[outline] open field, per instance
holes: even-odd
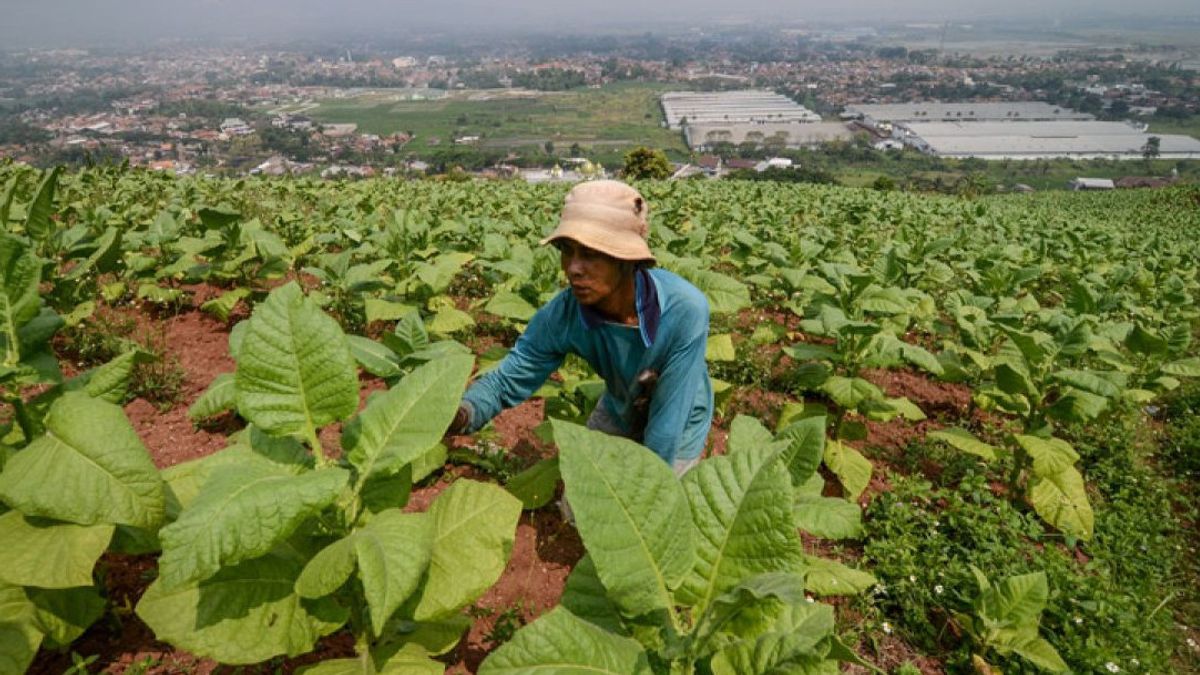
[[[1150,123],[1149,131],[1152,133],[1175,134],[1180,134],[1189,135],[1200,140],[1200,117],[1195,117],[1186,121],[1154,121]]]
[[[4,230],[0,240],[0,672],[47,675],[87,670],[122,675],[330,675],[594,672],[618,675],[817,673],[956,675],[962,672],[1200,674],[1200,243],[1200,188],[957,198],[841,187],[722,181],[649,181],[636,184],[651,208],[649,243],[660,267],[689,281],[709,313],[708,331],[686,343],[714,388],[713,421],[698,465],[680,479],[651,448],[582,427],[606,385],[580,358],[556,359],[557,372],[472,435],[448,434],[468,381],[495,366],[526,329],[555,330],[535,308],[553,299],[572,311],[556,250],[536,243],[557,221],[567,186],[514,181],[222,179],[103,167],[67,174],[0,166]],[[575,522],[564,520],[555,500],[569,496]]]
[[[416,137],[409,149],[418,155],[433,147],[431,140],[445,145],[460,136],[480,136],[482,146],[496,148],[542,145],[549,140],[563,150],[575,142],[585,147],[596,145],[645,145],[679,151],[687,149],[680,134],[663,129],[658,95],[669,87],[656,85],[612,85],[599,89],[580,89],[562,92],[516,92],[507,90],[452,92],[445,98],[427,101],[394,101],[394,96],[383,91],[364,93],[353,99],[324,100],[308,113],[320,122],[356,123],[363,132],[382,134],[411,131]]]

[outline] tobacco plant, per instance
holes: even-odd
[[[776,440],[756,422],[743,419],[731,435],[730,454],[704,460],[679,481],[666,464],[642,446],[557,420],[552,421],[566,493],[576,516],[576,524],[588,552],[569,577],[561,606],[525,627],[484,661],[480,674],[521,673],[545,669],[613,673],[695,673],[837,672],[837,661],[861,661],[835,638],[833,606],[815,602],[806,594],[829,588],[836,593],[853,593],[875,582],[868,575],[804,553],[796,529],[794,484],[811,484],[820,458],[824,419],[804,422],[813,429]]]
[[[436,447],[454,414],[473,361],[469,356],[448,356],[417,367],[392,388],[371,397],[360,414],[356,369],[347,340],[336,323],[291,283],[275,290],[259,305],[234,342],[237,368],[230,385],[238,414],[252,424],[219,453],[166,470],[169,524],[161,529],[160,575],[138,603],[137,612],[161,640],[225,663],[244,664],[311,651],[320,638],[348,626],[355,640],[356,657],[324,662],[305,669],[307,673],[374,673],[441,672],[443,666],[431,658],[452,648],[468,625],[461,612],[496,580],[506,564],[520,510],[519,502],[496,486],[459,479],[423,512],[405,511],[415,468]],[[340,458],[322,441],[322,429],[343,421]]]

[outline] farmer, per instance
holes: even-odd
[[[647,244],[648,228],[647,205],[636,189],[618,181],[605,180],[578,184],[567,194],[558,226],[541,244],[551,243],[561,252],[561,267],[570,285],[537,311],[511,351],[497,368],[478,379],[467,391],[449,431],[468,434],[479,429],[503,409],[520,404],[534,393],[570,352],[584,358],[606,382],[606,390],[587,422],[588,428],[641,441],[681,475],[698,463],[712,421],[713,393],[705,359],[709,312],[705,295],[681,277],[654,267],[656,261]]]

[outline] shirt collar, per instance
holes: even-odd
[[[648,348],[653,344],[656,338],[661,317],[661,309],[658,299],[657,288],[648,270],[639,266],[635,272],[635,295],[636,309],[639,321],[638,328],[644,344]],[[601,314],[588,306],[580,305],[580,315],[585,327],[590,330],[602,325],[607,321]]]

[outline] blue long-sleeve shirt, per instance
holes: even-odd
[[[567,288],[538,310],[501,365],[478,379],[463,396],[472,414],[467,431],[476,431],[505,408],[514,406],[529,398],[560,365],[569,352],[583,357],[606,382],[606,392],[600,402],[626,433],[631,429],[637,374],[648,367],[660,374],[651,401],[642,442],[667,462],[698,458],[703,450],[713,415],[713,394],[705,357],[709,318],[708,302],[702,293],[684,279],[668,271],[656,268],[636,272],[636,292],[639,326],[633,327],[606,321],[579,303]]]

